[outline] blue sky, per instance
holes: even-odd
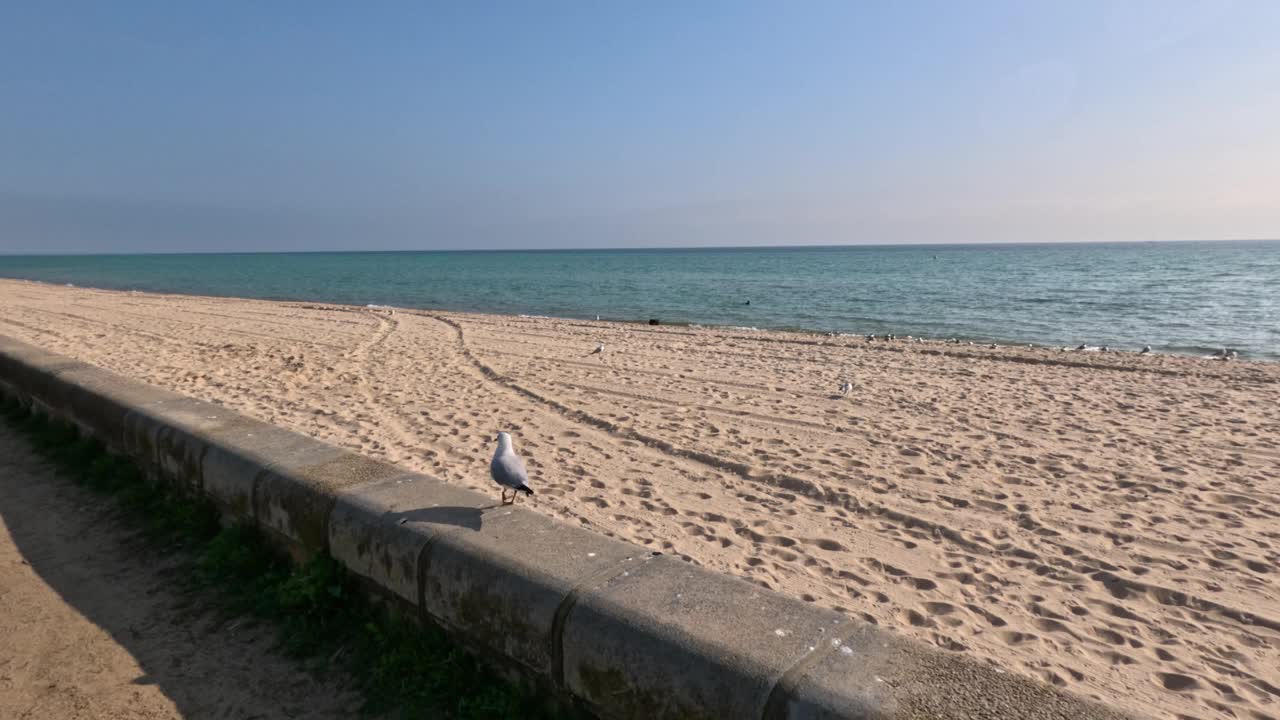
[[[455,3],[7,3],[0,12],[0,252],[65,252],[567,247],[1202,239],[1280,237],[1280,2],[1169,0],[1090,2],[528,2]]]

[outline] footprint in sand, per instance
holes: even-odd
[[[1155,678],[1165,689],[1177,692],[1182,692],[1194,690],[1200,687],[1200,683],[1195,677],[1178,673],[1156,673]]]

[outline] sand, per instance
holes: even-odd
[[[362,702],[348,678],[332,671],[321,678],[274,650],[279,640],[272,627],[223,616],[195,597],[182,594],[173,574],[183,571],[182,557],[158,552],[116,517],[110,503],[61,477],[34,455],[25,439],[0,424],[0,614],[0,718],[7,720],[175,720],[179,718],[338,719],[358,717]]]
[[[659,326],[97,291],[0,280],[0,333],[497,496],[486,472],[496,430],[509,430],[531,473],[535,509],[888,627],[950,651],[961,652],[1134,712],[1164,717],[1280,717],[1280,364],[1114,353],[880,341],[779,332]],[[855,386],[845,398],[835,391],[843,379]]]

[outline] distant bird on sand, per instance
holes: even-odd
[[[1142,349],[1139,354],[1146,354],[1151,353],[1152,349],[1150,345],[1145,345]]]
[[[853,390],[853,384],[849,381],[845,381],[840,384],[838,390],[843,397]]]
[[[586,355],[594,355],[598,354],[602,355],[605,349],[605,344],[602,342],[598,343],[594,350]]]
[[[494,481],[500,486],[502,495],[502,504],[513,504],[521,491],[531,496],[535,493],[527,486],[528,476],[523,463],[513,449],[510,435],[504,431],[498,433],[497,438],[498,445],[490,465],[491,475]],[[509,500],[506,495],[508,490],[512,490],[512,495]]]

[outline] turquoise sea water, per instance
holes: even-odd
[[[307,253],[109,256],[0,256],[0,275],[89,287],[458,310],[636,321],[658,318],[665,322],[902,335],[1071,346],[1083,343],[1133,349],[1146,345],[1165,352],[1204,354],[1225,346],[1253,359],[1280,359],[1280,241],[1031,245],[973,245],[489,252]]]

